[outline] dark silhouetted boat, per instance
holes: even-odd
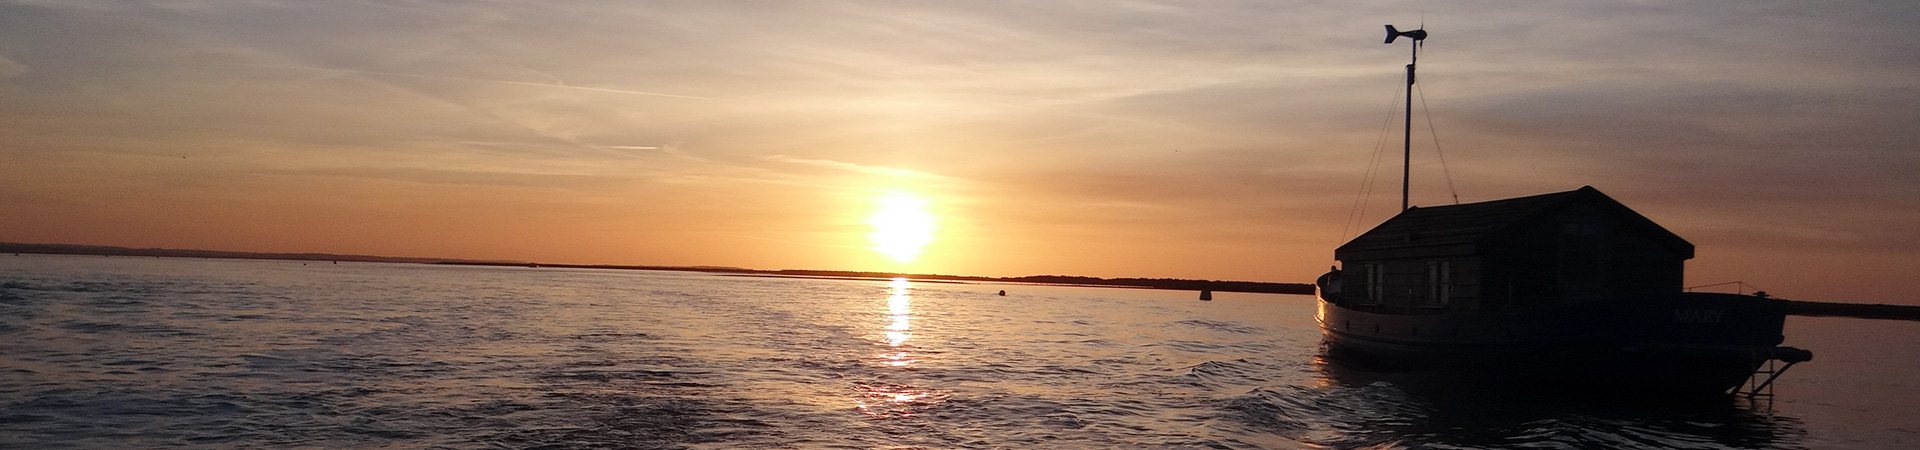
[[[1318,279],[1318,322],[1323,329],[1329,357],[1341,363],[1382,370],[1433,371],[1469,383],[1622,388],[1669,393],[1707,394],[1762,390],[1787,366],[1811,359],[1811,352],[1781,346],[1786,309],[1782,301],[1755,295],[1683,292],[1684,261],[1694,256],[1692,244],[1592,187],[1534,196],[1436,207],[1407,207],[1403,185],[1403,211],[1334,250],[1341,266]],[[1426,33],[1389,29],[1389,43],[1396,34],[1423,39]],[[1413,86],[1413,66],[1409,64],[1408,85]]]

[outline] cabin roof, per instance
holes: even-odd
[[[1336,249],[1335,258],[1344,260],[1349,253],[1421,247],[1450,247],[1473,248],[1570,205],[1587,204],[1615,217],[1622,223],[1687,259],[1693,258],[1694,251],[1692,244],[1590,186],[1584,186],[1576,190],[1483,202],[1442,206],[1409,208]]]

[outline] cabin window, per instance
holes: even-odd
[[[1435,260],[1427,262],[1427,275],[1428,293],[1421,306],[1438,308],[1447,306],[1452,293],[1450,261]]]
[[[1385,288],[1384,284],[1385,275],[1382,265],[1378,263],[1368,263],[1364,265],[1366,272],[1366,280],[1367,290],[1366,299],[1371,304],[1381,304],[1384,299],[1384,295]]]

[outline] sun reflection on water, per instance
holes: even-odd
[[[891,322],[886,328],[885,341],[892,350],[882,355],[888,365],[896,367],[907,367],[916,362],[903,346],[911,338],[910,311],[911,298],[910,294],[911,282],[904,278],[895,278],[889,283],[888,316]]]
[[[864,414],[877,417],[911,417],[947,400],[952,394],[937,391],[898,385],[877,385],[861,384],[861,396],[856,402],[856,408]]]
[[[854,402],[856,407],[861,413],[879,418],[901,418],[910,417],[944,402],[951,394],[935,390],[890,383],[862,383],[857,386],[859,393]],[[918,362],[913,356],[907,343],[912,338],[911,317],[911,282],[904,278],[894,278],[889,284],[889,296],[887,300],[887,324],[878,343],[887,347],[877,358],[883,366],[905,369],[910,368]]]

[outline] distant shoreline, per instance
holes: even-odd
[[[1091,287],[1115,287],[1177,290],[1312,295],[1314,291],[1312,284],[1156,278],[1107,278],[1055,275],[1042,275],[1015,277],[990,277],[953,275],[793,269],[765,270],[730,267],[567,264],[512,261],[376,256],[321,253],[275,253],[153,248],[58,244],[0,243],[0,253],[199,258],[371,262],[542,268],[571,268],[697,272],[749,276],[870,280],[876,279],[906,278],[923,281],[955,283],[982,282]]]

